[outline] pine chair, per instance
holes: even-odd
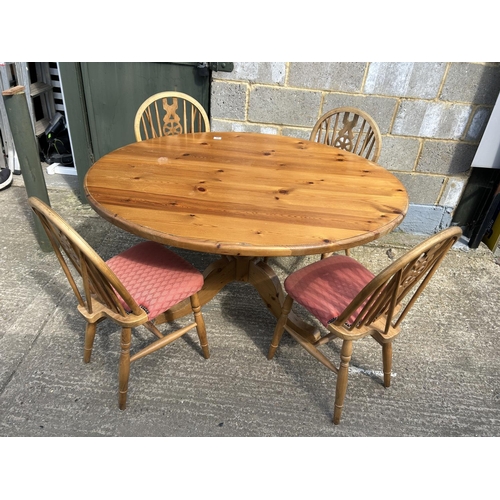
[[[121,327],[121,349],[119,365],[119,408],[123,410],[126,406],[128,382],[131,363],[169,344],[192,329],[196,328],[204,357],[209,359],[209,351],[204,322],[197,293],[203,285],[203,275],[182,258],[158,243],[152,242],[140,243],[104,262],[101,258],[75,230],[52,209],[36,197],[29,197],[28,202],[44,228],[78,302],[77,309],[87,322],[85,336],[83,361],[88,364],[91,356],[97,323],[106,318],[110,319]],[[190,298],[194,318],[193,322],[182,328],[163,335],[154,324],[155,317],[186,298]],[[131,355],[131,329],[142,324],[159,339]]]
[[[144,101],[137,111],[134,122],[134,132],[137,141],[169,135],[199,132],[210,132],[210,125],[208,115],[200,103],[192,97],[184,93],[172,91],[167,91],[155,94]]]
[[[315,124],[311,133],[310,140],[328,145],[354,153],[376,163],[380,155],[381,147],[381,136],[380,131],[375,121],[366,113],[356,108],[346,107],[339,107],[331,110],[322,115]],[[327,253],[321,256],[322,259],[333,254]],[[350,255],[349,250],[346,249],[345,254]]]
[[[332,109],[321,116],[314,126],[310,138],[311,141],[322,143],[356,154],[374,162],[377,162],[380,155],[381,147],[381,136],[380,131],[375,121],[366,113],[356,108],[346,107]]]
[[[451,227],[429,238],[395,261],[376,276],[353,258],[341,255],[334,255],[328,259],[320,260],[293,273],[285,281],[285,289],[287,293],[268,353],[268,359],[272,359],[285,329],[314,357],[337,375],[337,380],[333,422],[339,425],[347,387],[348,371],[354,341],[370,335],[382,346],[384,386],[390,387],[392,362],[392,341],[399,335],[401,323],[441,263],[447,253],[463,232],[459,227]],[[314,342],[309,342],[285,326],[294,301],[300,304],[326,328],[327,332]],[[317,348],[336,338],[342,339],[339,368],[335,365]]]

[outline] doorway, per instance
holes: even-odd
[[[83,187],[83,180],[87,171],[93,163],[106,154],[120,147],[135,142],[133,124],[136,111],[145,99],[158,92],[169,90],[184,92],[199,101],[208,113],[210,109],[210,74],[201,63],[185,62],[82,62],[78,63],[59,63],[59,68],[74,159],[78,174],[81,200],[85,202]]]

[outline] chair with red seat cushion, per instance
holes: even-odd
[[[336,425],[340,422],[347,386],[348,368],[352,353],[352,342],[371,335],[382,347],[384,386],[389,387],[392,367],[392,341],[400,334],[400,324],[441,263],[443,258],[462,233],[460,228],[452,227],[432,236],[401,257],[376,276],[353,258],[337,255],[318,261],[291,274],[285,281],[285,289],[287,293],[268,353],[268,359],[273,358],[285,329],[315,358],[338,375],[333,420]],[[294,301],[300,304],[326,328],[328,332],[313,342],[308,341],[287,327],[286,323]],[[339,367],[335,366],[318,348],[335,338],[343,339]]]
[[[359,109],[350,107],[340,107],[331,110],[325,113],[318,119],[311,132],[310,141],[321,143],[350,152],[374,162],[377,162],[380,155],[382,142],[382,137],[378,126],[374,119],[367,113]],[[326,253],[321,255],[322,259],[332,255],[331,253]],[[345,254],[350,255],[349,249],[345,249]]]
[[[51,208],[36,197],[30,197],[28,203],[40,220],[47,234],[58,259],[78,301],[78,310],[87,321],[84,351],[84,362],[90,361],[97,323],[105,318],[109,318],[122,327],[119,372],[119,407],[124,410],[126,405],[130,363],[169,344],[196,327],[204,358],[210,358],[204,320],[202,315],[197,292],[203,287],[203,275],[186,261],[160,244],[153,242],[143,242],[119,254],[105,262],[71,226]],[[166,334],[161,333],[153,322],[158,315],[186,299],[190,300],[194,318],[193,322],[182,328]],[[131,356],[130,349],[132,328],[143,325],[159,338]],[[79,273],[81,280],[74,279],[72,268]]]

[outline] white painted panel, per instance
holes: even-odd
[[[472,163],[472,167],[489,168],[500,169],[500,95],[497,100],[476,153]]]

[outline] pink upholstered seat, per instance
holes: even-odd
[[[174,305],[191,296],[203,287],[203,275],[185,260],[165,247],[155,242],[143,242],[113,257],[106,262],[135,300],[146,312],[150,321]],[[126,303],[119,297],[121,303],[128,310]]]
[[[285,289],[292,298],[303,306],[325,326],[336,319],[345,309],[362,289],[373,279],[374,275],[361,264],[351,257],[334,255],[303,268],[290,275],[285,281]],[[357,314],[361,311],[361,307],[349,318],[349,322],[354,321]]]

